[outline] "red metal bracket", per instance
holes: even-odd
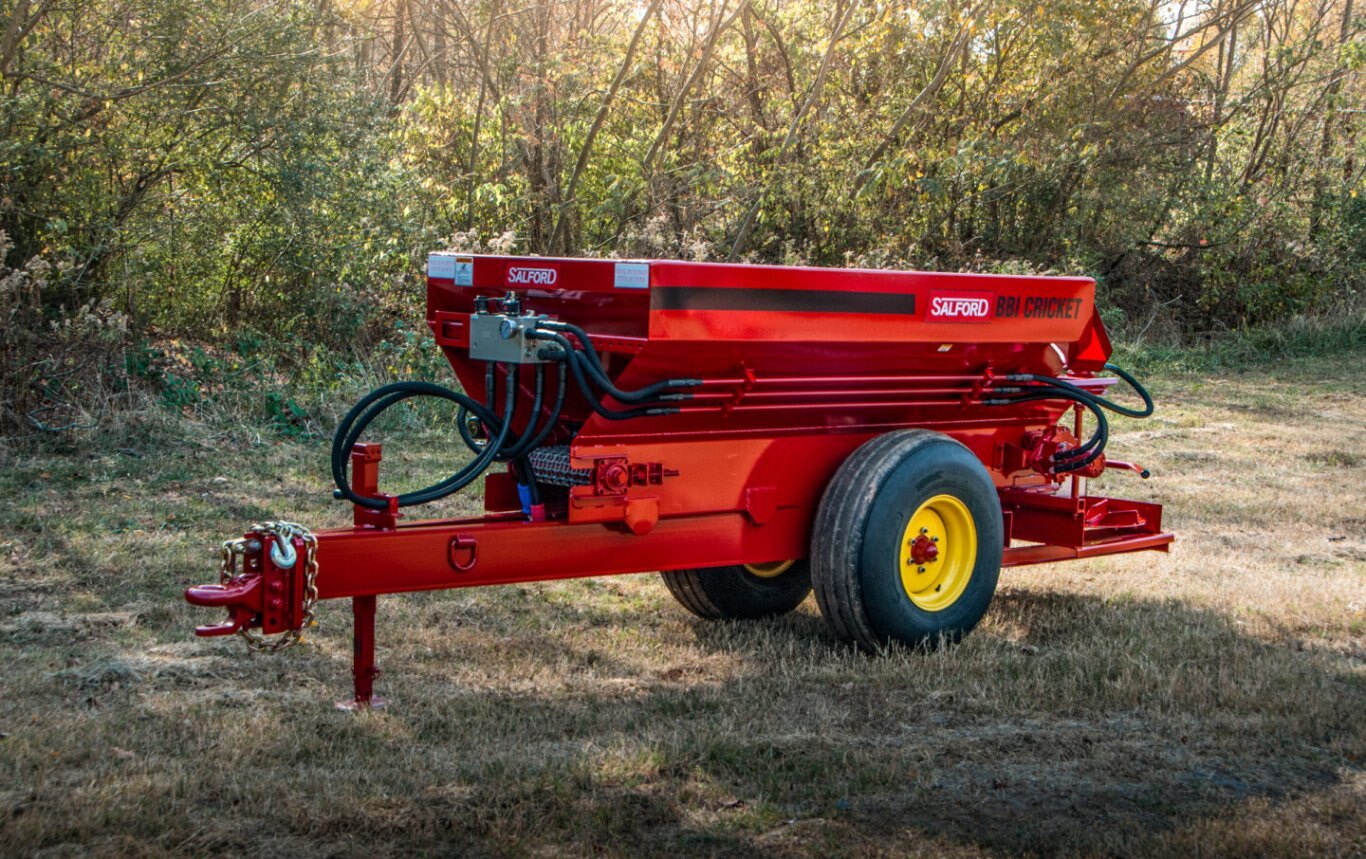
[[[429,321],[429,326],[433,333],[436,343],[440,346],[467,349],[469,345],[470,330],[469,325],[470,314],[444,311],[435,311]]]
[[[378,443],[358,443],[353,446],[351,455],[353,488],[356,494],[366,498],[384,499],[387,503],[387,509],[377,510],[353,504],[353,521],[356,526],[389,529],[396,527],[397,520],[403,516],[399,511],[397,497],[380,491],[378,487],[379,477],[379,465],[382,459],[382,445]]]

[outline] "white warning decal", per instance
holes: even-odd
[[[620,262],[615,264],[614,288],[647,289],[649,285],[649,263],[630,263]]]
[[[473,286],[473,270],[474,262],[471,257],[456,257],[454,263],[454,281],[457,286]]]
[[[427,269],[428,277],[434,279],[450,279],[454,277],[456,269],[456,260],[453,255],[445,253],[431,253],[428,258]]]

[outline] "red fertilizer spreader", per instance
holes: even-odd
[[[239,634],[258,649],[277,650],[298,640],[319,599],[351,598],[355,623],[354,708],[373,705],[375,605],[381,594],[656,571],[682,606],[702,618],[760,618],[792,611],[812,593],[835,638],[873,652],[891,645],[934,646],[966,635],[987,611],[1002,567],[1169,547],[1158,504],[1087,495],[1085,480],[1113,468],[1149,475],[1139,465],[1107,458],[1108,411],[1136,418],[1152,414],[1152,400],[1134,378],[1106,362],[1112,350],[1096,310],[1091,279],[829,269],[677,262],[503,257],[433,253],[427,264],[428,325],[459,379],[460,391],[423,381],[389,384],[364,397],[339,424],[331,447],[336,496],[354,505],[353,527],[312,531],[290,522],[263,523],[224,545],[221,583],[189,588],[189,603],[227,608],[227,620],[195,631],[204,636]],[[459,407],[452,442],[468,453],[463,468],[432,487],[395,496],[380,488],[381,445],[361,441],[366,427],[385,409],[419,395],[447,399]],[[482,479],[484,512],[478,518],[414,521],[402,509],[436,500]],[[1111,400],[1110,387],[1122,379],[1143,399],[1140,407]]]

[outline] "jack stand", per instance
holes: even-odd
[[[355,712],[367,709],[379,709],[385,706],[385,699],[373,696],[373,684],[380,671],[375,665],[375,634],[376,596],[353,596],[352,603],[354,620],[353,651],[354,698],[336,703],[338,709]]]

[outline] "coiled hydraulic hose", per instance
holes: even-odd
[[[472,482],[485,471],[505,445],[511,432],[512,420],[516,397],[514,368],[506,372],[506,395],[502,420],[498,419],[485,405],[463,394],[433,383],[416,381],[398,382],[382,386],[363,397],[340,421],[334,434],[331,452],[331,469],[337,489],[334,495],[370,509],[384,509],[388,506],[384,499],[363,497],[354,491],[347,476],[349,453],[363,432],[382,412],[404,400],[420,396],[434,397],[451,401],[477,416],[487,427],[496,428],[496,434],[472,461],[443,481],[416,491],[401,494],[396,498],[399,507],[429,503],[453,494]]]
[[[1090,439],[1076,448],[1057,454],[1053,471],[1060,472],[1072,471],[1086,466],[1100,456],[1108,440],[1109,423],[1099,404],[1093,398],[1082,392],[1058,389],[1051,391],[1042,390],[1005,398],[984,400],[985,405],[1009,405],[1046,400],[1067,399],[1086,406],[1096,418],[1096,428]]]
[[[555,401],[548,417],[538,430],[534,428],[535,420],[539,414],[542,397],[541,386],[543,382],[542,367],[538,366],[537,389],[532,419],[523,438],[516,446],[514,455],[518,457],[525,456],[541,445],[554,428],[561,415],[567,391],[567,371],[565,362],[558,362],[558,383]]]
[[[563,402],[563,383],[564,369],[561,365],[561,389],[549,420],[538,437],[534,424],[540,418],[544,397],[544,364],[539,364],[535,366],[534,389],[530,423],[525,433],[506,450],[502,451],[495,457],[495,461],[514,461],[536,447],[553,426],[559,415]],[[462,406],[457,412],[457,427],[463,441],[470,450],[477,453],[484,448],[484,441],[475,436],[470,423],[468,410]],[[491,372],[486,378],[486,405],[490,413],[495,411],[492,402],[493,378]],[[494,367],[494,362],[489,363],[490,370]]]
[[[554,403],[544,422],[540,421],[544,397],[544,364],[536,365],[532,411],[525,430],[519,437],[512,432],[519,390],[516,364],[505,368],[504,400],[501,419],[496,412],[496,364],[490,361],[485,374],[485,402],[430,382],[396,382],[375,389],[360,400],[339,423],[333,437],[331,465],[337,496],[369,509],[386,509],[386,500],[356,494],[347,477],[348,454],[366,428],[385,410],[407,399],[422,396],[448,400],[458,405],[457,422],[460,437],[476,456],[461,469],[439,483],[396,497],[400,507],[432,502],[456,492],[473,482],[495,461],[510,462],[530,504],[539,503],[539,491],[527,456],[543,443],[556,426],[564,407],[569,373],[592,410],[609,421],[676,413],[678,408],[660,405],[660,401],[683,399],[690,396],[675,389],[702,384],[698,379],[669,379],[627,392],[612,383],[586,331],[572,324],[550,321],[543,324],[547,330],[530,332],[531,336],[548,342],[541,358],[558,363],[558,384]],[[595,387],[614,399],[626,404],[648,404],[617,411],[602,405]],[[476,439],[468,423],[472,415],[483,427],[488,440]],[[574,335],[581,345],[575,346],[561,331]]]
[[[1101,406],[1115,413],[1134,418],[1145,418],[1151,416],[1154,410],[1154,402],[1148,391],[1131,375],[1115,364],[1105,363],[1104,368],[1114,373],[1126,382],[1143,400],[1144,406],[1141,410],[1120,405],[1100,395],[1091,393],[1069,382],[1055,377],[1032,374],[1016,374],[1006,377],[1008,381],[1034,382],[1042,384],[1046,386],[1060,388],[1088,396]]]

